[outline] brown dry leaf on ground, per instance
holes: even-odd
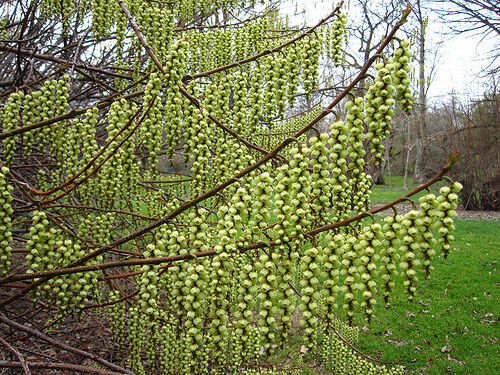
[[[408,342],[404,340],[393,340],[389,339],[388,342],[396,347],[398,347],[408,345]]]
[[[451,352],[452,348],[448,345],[447,345],[443,347],[442,346],[441,351],[442,353],[446,353]]]
[[[448,361],[451,361],[459,364],[463,366],[467,363],[465,362],[459,361],[459,360],[452,357],[451,356],[449,353],[447,357]]]

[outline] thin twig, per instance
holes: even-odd
[[[211,249],[206,251],[189,254],[189,253],[156,258],[121,260],[98,264],[74,267],[74,263],[67,266],[66,268],[27,274],[7,276],[0,280],[0,285],[6,283],[39,278],[48,279],[54,277],[68,274],[102,270],[112,268],[127,266],[151,264],[158,264],[189,260],[204,257],[213,256],[217,254],[215,250]],[[314,236],[325,231],[349,225],[350,223],[358,221],[372,214],[376,214],[404,201],[408,197],[414,195],[430,186],[441,179],[444,174],[450,169],[452,164],[444,168],[433,178],[424,184],[416,188],[404,196],[382,206],[364,212],[342,221],[322,226],[303,233],[304,236]],[[239,252],[245,252],[251,250],[267,247],[272,247],[280,245],[275,241],[269,242],[257,242],[245,246],[239,247]],[[102,252],[101,248],[91,254]],[[146,233],[143,228],[135,233],[141,232]],[[37,282],[26,288],[27,289],[36,284],[41,285]],[[114,244],[110,244],[103,247],[106,248]],[[84,256],[79,262],[83,259],[87,260]],[[119,240],[114,243],[115,247],[116,244]],[[6,302],[2,301],[0,305]]]
[[[11,53],[15,53],[19,55],[28,56],[35,59],[48,61],[60,64],[72,65],[72,62],[64,59],[57,58],[51,55],[47,55],[36,53],[31,50],[19,49],[17,48],[0,45],[0,51]],[[131,76],[121,74],[113,72],[107,71],[101,68],[89,65],[83,64],[76,64],[73,66],[83,69],[88,70],[118,78],[127,79],[131,79]]]
[[[62,343],[34,329],[15,322],[0,314],[0,322],[10,326],[18,330],[23,331],[48,343],[62,349],[67,351],[93,360],[110,369],[121,372],[119,374],[128,374],[133,375],[134,373],[132,371],[124,369],[93,354],[85,351]],[[30,365],[34,367],[32,363]]]
[[[256,162],[220,184],[212,189],[183,204],[162,218],[142,228],[107,245],[103,246],[95,251],[69,264],[66,268],[70,269],[85,263],[89,260],[96,257],[149,232],[154,229],[170,221],[190,208],[217,194],[239,179],[247,175],[269,161],[283,149],[293,141],[289,137],[272,150],[265,156]],[[361,71],[347,88],[334,99],[332,103],[328,106],[314,119],[297,132],[294,136],[296,138],[306,132],[324,117],[330,113],[334,106],[338,104],[362,78],[378,56],[390,42],[396,31],[400,28],[407,16],[405,14],[400,21],[395,25],[389,34],[382,43],[375,55],[367,61]],[[42,278],[31,285],[6,299],[0,302],[0,308],[5,305],[28,293],[49,280],[50,276]],[[185,254],[176,256],[175,259],[158,258],[153,260],[149,259],[145,261],[157,262],[155,264],[173,261],[192,259],[193,255]],[[199,255],[204,256],[213,255],[215,252],[211,250]],[[259,248],[261,245],[253,243],[252,248]],[[449,169],[445,168],[443,174]],[[60,273],[63,270],[55,270]],[[6,279],[4,282],[11,281]]]
[[[14,348],[5,340],[1,337],[0,338],[0,343],[1,343],[18,358],[20,363],[19,362],[20,367],[22,367],[25,374],[27,375],[31,375],[31,372],[23,357],[21,353],[20,353]]]
[[[110,306],[124,301],[133,297],[137,294],[139,293],[139,289],[138,289],[132,293],[121,298],[117,300],[99,304],[86,306],[85,305],[84,309],[101,308],[101,307]]]
[[[33,368],[40,368],[64,370],[73,372],[75,371],[84,374],[112,375],[134,374],[129,372],[119,372],[109,371],[97,368],[86,366],[72,364],[66,363],[42,362],[29,362],[29,366]],[[15,368],[20,367],[23,365],[17,362],[0,360],[0,368]]]

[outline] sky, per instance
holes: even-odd
[[[490,39],[482,41],[479,36],[468,35],[452,36],[443,35],[443,30],[436,29],[434,38],[444,41],[439,50],[436,76],[431,85],[429,94],[431,98],[438,99],[444,96],[448,96],[453,92],[464,99],[468,97],[473,99],[481,96],[485,89],[488,78],[484,77],[483,71],[488,68],[489,60],[485,58],[492,49],[495,48],[494,41]]]
[[[495,48],[495,41],[491,39],[481,41],[481,35],[464,34],[456,36],[449,35],[445,25],[429,13],[428,45],[438,53],[430,51],[427,64],[430,69],[432,61],[436,61],[435,74],[430,86],[428,94],[429,102],[434,103],[449,101],[452,93],[460,99],[467,100],[481,97],[487,83],[487,79],[481,76],[481,72],[488,66],[488,60],[484,58],[488,52]],[[291,14],[297,9],[306,11],[306,13],[291,18],[292,22],[302,23],[306,21],[307,25],[313,25],[330,12],[339,1],[323,0],[291,0],[282,4],[281,12]],[[351,14],[355,14],[355,10],[351,10]]]

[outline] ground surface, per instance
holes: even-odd
[[[500,211],[467,211],[459,208],[456,210],[458,219],[467,220],[483,220],[500,221]],[[404,214],[412,209],[414,207],[410,204],[399,204],[397,207],[398,213]],[[379,215],[385,216],[388,215],[393,215],[394,211],[391,209],[380,212]],[[381,204],[373,204],[371,208],[377,208],[383,205]]]

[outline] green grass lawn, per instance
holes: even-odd
[[[455,250],[446,261],[441,256],[435,260],[435,270],[430,280],[422,279],[419,285],[416,303],[408,302],[400,285],[389,309],[384,309],[381,305],[375,320],[367,333],[361,336],[359,347],[368,353],[382,355],[385,361],[396,361],[400,359],[407,366],[409,374],[500,374],[500,356],[498,346],[500,332],[498,325],[500,279],[497,262],[500,257],[500,222],[456,220]],[[372,203],[387,203],[412,190],[417,185],[409,185],[407,190],[402,189],[403,181],[401,177],[393,177],[391,186],[373,186]]]
[[[415,303],[408,302],[400,285],[389,309],[385,309],[381,305],[375,320],[366,335],[361,335],[359,347],[368,353],[381,353],[385,361],[396,361],[400,359],[407,366],[409,374],[500,374],[500,366],[498,317],[500,296],[500,280],[497,262],[500,256],[500,222],[456,220],[455,251],[445,260],[441,257],[436,259],[434,272],[430,280],[423,279],[418,286],[418,295]]]
[[[403,184],[404,180],[402,176],[391,176],[391,184],[389,184],[389,179],[387,176],[385,179],[386,185],[374,185],[372,188],[371,201],[375,204],[380,203],[378,204],[388,203],[395,200],[408,193],[418,186],[418,184],[413,184],[410,178],[408,181],[407,189],[403,189]],[[418,204],[418,198],[428,193],[425,190],[413,196],[412,199]],[[436,183],[431,190],[432,193],[437,194],[439,189],[442,185],[440,183]]]
[[[418,287],[415,303],[408,301],[403,289],[402,280],[398,280],[389,308],[384,308],[383,300],[379,300],[378,308],[375,314],[375,319],[365,332],[360,332],[360,340],[355,346],[364,353],[388,362],[400,361],[406,368],[407,374],[429,375],[433,374],[494,375],[500,374],[500,364],[498,319],[500,295],[500,280],[497,261],[500,257],[500,222],[463,220],[457,220],[453,253],[446,260],[441,256],[436,256],[434,264],[435,269],[430,280],[426,280],[422,274]],[[289,343],[278,352],[274,362],[283,365],[301,367],[303,374],[333,374],[325,371],[322,365],[316,361],[314,355],[306,354],[303,365],[297,361],[301,340],[300,331],[289,338]],[[360,320],[357,325],[365,324]]]

